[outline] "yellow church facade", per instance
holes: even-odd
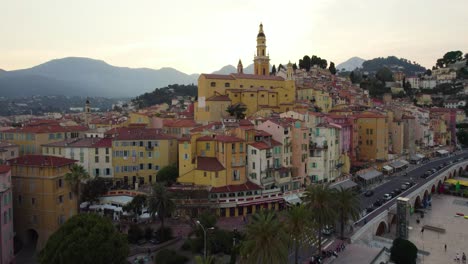
[[[198,80],[198,100],[195,104],[195,118],[198,122],[207,123],[213,121],[218,121],[223,117],[229,115],[226,111],[229,106],[237,104],[242,104],[246,109],[245,115],[250,116],[261,110],[271,110],[275,112],[283,112],[292,110],[294,105],[296,92],[295,82],[293,79],[293,71],[291,63],[288,66],[286,79],[279,76],[270,75],[270,71],[269,56],[266,51],[266,38],[261,24],[257,39],[257,51],[254,57],[254,74],[244,74],[241,60],[239,62],[236,73],[226,75],[218,74],[201,74]]]

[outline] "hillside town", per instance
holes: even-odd
[[[128,206],[137,197],[154,195],[154,184],[163,182],[161,172],[171,168],[176,172],[166,191],[173,194],[174,210],[169,213],[158,211],[163,226],[165,217],[174,234],[183,236],[185,231],[177,229],[178,222],[191,221],[195,227],[201,223],[192,221],[207,213],[216,216],[219,222],[234,226],[240,230],[250,217],[261,210],[284,211],[309,199],[306,193],[309,186],[324,185],[330,188],[366,191],[394,176],[433,160],[454,155],[462,151],[464,144],[458,138],[459,127],[468,122],[465,111],[468,80],[457,77],[457,71],[466,66],[466,59],[416,76],[407,76],[398,68],[392,69],[393,81],[385,84],[392,91],[375,98],[346,75],[335,74],[314,64],[310,69],[301,68],[290,62],[271,72],[266,29],[260,23],[256,40],[253,74],[244,73],[242,60],[238,60],[236,72],[225,74],[201,74],[198,79],[198,96],[174,96],[170,102],[141,108],[131,103],[119,106],[119,111],[102,111],[94,106],[92,100],[83,101],[83,106],[74,113],[50,112],[40,116],[23,114],[0,117],[0,169],[3,224],[1,229],[2,263],[12,263],[16,253],[33,242],[36,253],[44,248],[55,231],[76,214],[93,211],[109,217],[126,234],[131,222],[152,221],[151,205],[130,210]],[[97,179],[102,179],[105,184],[104,190],[87,200],[84,190]],[[456,94],[447,95],[429,92],[444,85],[458,86]],[[138,239],[128,256],[145,255],[152,247],[139,247]],[[359,219],[369,213],[369,208],[359,208]],[[79,178],[77,168],[81,168],[89,178]],[[414,96],[414,100],[406,95],[406,83]],[[77,178],[70,180],[70,174]]]

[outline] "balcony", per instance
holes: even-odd
[[[271,158],[272,156],[272,152],[266,152],[266,158]]]
[[[239,161],[241,162],[231,162],[231,167],[240,167],[245,166],[245,162],[243,161]]]
[[[309,150],[322,149],[328,149],[328,144],[325,142],[321,144],[314,143],[310,143],[309,146]]]
[[[146,145],[145,150],[149,151],[154,149],[154,146],[147,146]]]
[[[261,183],[262,185],[266,185],[274,183],[275,179],[274,177],[262,177],[261,179]]]

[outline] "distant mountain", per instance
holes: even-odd
[[[336,69],[342,71],[340,70],[345,69],[345,71],[351,71],[356,69],[357,68],[361,68],[363,63],[366,60],[359,57],[353,57],[341,63],[336,66]]]
[[[148,92],[160,87],[164,87],[170,84],[191,84],[197,82],[198,74],[189,75],[171,68],[162,68],[158,70],[143,68],[135,69],[124,67],[117,67],[110,65],[103,61],[86,58],[70,57],[66,58],[53,60],[37,66],[27,69],[4,72],[0,73],[0,94],[10,97],[38,94],[36,95],[48,95],[52,94],[65,95],[97,96],[110,97],[131,97]]]
[[[384,67],[388,68],[393,71],[400,71],[404,72],[406,76],[416,75],[419,73],[423,73],[427,70],[425,68],[414,61],[408,60],[404,58],[398,58],[395,56],[390,56],[386,58],[381,57],[370,60],[363,62],[362,66],[362,70],[371,73],[375,73],[379,70]]]
[[[7,72],[8,71],[6,71],[2,69],[0,69],[0,75]]]
[[[219,71],[215,71],[211,74],[224,74],[237,73],[237,67],[236,67],[232,65],[227,65],[218,70]],[[244,73],[249,74],[253,74],[254,72],[254,64],[251,64],[249,65],[243,69]]]

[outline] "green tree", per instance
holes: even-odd
[[[464,129],[458,129],[458,132],[456,133],[459,144],[460,144],[464,146],[468,146],[468,132]]]
[[[83,166],[77,164],[73,164],[69,172],[65,174],[65,181],[69,184],[72,191],[76,196],[77,208],[78,211],[80,207],[81,191],[82,182],[88,179],[89,179],[89,175],[87,171],[85,170]]]
[[[157,182],[163,182],[167,184],[167,186],[172,186],[172,184],[176,183],[179,175],[177,166],[174,164],[166,166],[157,172],[156,178]]]
[[[69,264],[118,263],[127,263],[127,258],[129,251],[128,244],[125,235],[119,233],[115,228],[109,219],[100,216],[95,214],[79,214],[72,217],[59,228],[48,240],[46,245],[40,252],[38,257],[39,263],[50,264],[58,264],[65,263]]]
[[[336,208],[338,212],[340,224],[341,238],[344,239],[344,233],[345,225],[348,220],[357,220],[359,216],[360,208],[359,199],[356,193],[351,189],[346,189],[340,188],[336,193],[335,198],[336,204]]]
[[[241,103],[236,103],[238,104],[231,105],[226,109],[226,113],[227,111],[231,116],[235,116],[238,119],[244,119],[245,117],[245,113],[247,109],[245,105]]]
[[[245,231],[246,237],[241,246],[241,253],[242,263],[252,264],[263,263],[280,264],[287,263],[288,254],[287,249],[287,235],[283,224],[279,220],[276,213],[272,211],[261,210],[263,211],[258,212],[252,216],[251,221],[246,227]]]
[[[169,193],[164,185],[156,182],[153,186],[151,196],[150,194],[148,205],[150,212],[153,218],[156,213],[161,221],[161,229],[164,230],[164,222],[165,218],[169,216],[175,209],[175,204],[171,198],[171,193]],[[162,239],[164,242],[164,236]]]
[[[294,71],[298,69],[298,67],[296,63],[295,62],[292,66]]]
[[[271,74],[269,75],[276,75],[277,70],[276,69],[275,65],[272,66]]]
[[[146,205],[147,200],[147,196],[145,195],[139,194],[134,197],[130,203],[126,204],[123,208],[123,210],[129,212],[133,212],[137,220],[138,220],[138,217],[142,212],[143,207]]]
[[[334,76],[336,74],[336,70],[334,62],[330,62],[329,70]]]
[[[305,69],[306,71],[310,71],[311,65],[311,58],[308,56],[306,55],[302,58],[304,59],[299,60],[299,68],[301,69]]]
[[[390,82],[394,81],[393,76],[393,72],[386,67],[382,67],[384,68],[379,69],[376,74],[376,79],[377,79],[383,82]]]
[[[281,64],[280,63],[277,69],[278,73],[281,69],[285,69],[283,65]]]
[[[432,76],[432,70],[431,69],[427,69],[425,73],[426,76]]]
[[[310,215],[311,212],[305,206],[301,204],[302,205],[296,205],[291,208],[285,212],[285,218],[284,225],[285,223],[287,233],[289,234],[293,244],[295,257],[295,264],[299,263],[298,256],[299,247],[307,242],[307,238],[310,234],[312,230]]]
[[[318,246],[318,252],[322,252],[322,237],[323,239],[322,229],[327,225],[331,225],[336,219],[336,210],[334,206],[336,205],[334,194],[334,192],[329,188],[329,184],[318,184],[316,185],[309,185],[306,189],[304,195],[304,200],[306,207],[311,210],[311,218],[317,226]]]
[[[173,250],[169,249],[162,249],[156,254],[155,261],[154,263],[159,264],[182,264],[187,263],[189,259],[186,256],[177,254],[177,252]]]
[[[417,259],[417,252],[418,250],[416,246],[411,242],[407,240],[400,238],[396,238],[393,242],[392,246],[390,252],[391,250],[390,260],[397,264],[415,264]]]
[[[108,189],[107,184],[105,180],[99,177],[97,177],[93,179],[86,182],[83,186],[81,195],[81,199],[82,201],[91,202],[97,202],[99,197],[107,193]]]

